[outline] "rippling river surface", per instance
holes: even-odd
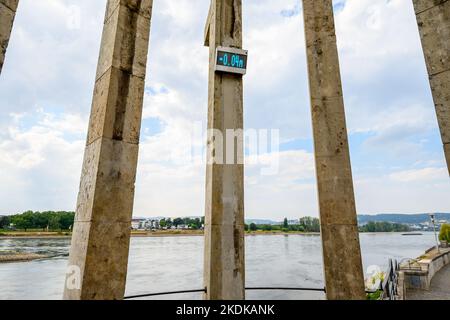
[[[144,293],[196,289],[202,288],[203,236],[187,236],[185,237],[166,237],[132,238],[131,242],[126,296]],[[296,287],[323,287],[323,280],[320,235],[259,235],[246,237],[246,285],[250,287],[261,286]],[[17,251],[51,254],[51,258],[29,262],[0,264],[0,299],[61,299],[62,295],[70,240],[66,239],[0,239],[0,252]],[[360,234],[364,269],[371,265],[378,265],[385,269],[389,258],[401,259],[418,257],[427,249],[434,245],[434,233],[425,233],[420,236],[403,236],[397,233]],[[272,291],[248,291],[246,299],[324,299],[324,293]],[[201,294],[180,294],[172,296],[165,296],[164,299],[201,299]]]

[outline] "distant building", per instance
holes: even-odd
[[[145,219],[132,219],[131,226],[132,230],[140,230],[143,222],[145,222]]]
[[[152,220],[152,229],[160,229],[160,225],[158,220]]]
[[[159,222],[158,220],[148,219],[141,223],[141,229],[146,230],[150,230],[159,229],[160,227]]]

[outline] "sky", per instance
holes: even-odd
[[[450,212],[450,184],[412,4],[410,0],[334,0],[337,33],[357,209],[360,214],[394,213]],[[0,213],[9,214],[30,210],[75,210],[106,0],[21,0],[0,81]],[[285,217],[318,216],[318,208],[301,0],[243,0],[244,48],[249,50],[248,72],[244,79],[244,127],[260,133],[275,131],[279,137],[279,146],[260,153],[255,161],[245,167],[245,217],[280,220]],[[210,0],[154,0],[138,170],[137,174],[134,215],[142,217],[167,216],[199,216],[204,214],[205,167],[202,152],[193,152],[191,157],[186,157],[186,146],[200,150],[205,140],[194,132],[206,126],[207,98],[208,48],[203,47],[203,33]]]

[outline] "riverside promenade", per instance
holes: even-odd
[[[410,285],[406,287],[405,296],[406,300],[450,300],[450,268],[449,259],[450,249],[442,249],[439,253],[432,249],[420,258],[419,263],[421,270],[413,271],[408,272],[410,279]]]
[[[407,289],[406,300],[450,300],[450,265],[448,265],[442,269],[433,277],[429,291],[416,289]]]

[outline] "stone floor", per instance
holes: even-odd
[[[450,265],[448,265],[440,270],[433,278],[431,282],[431,286],[430,291],[408,289],[406,295],[406,300],[450,300]]]

